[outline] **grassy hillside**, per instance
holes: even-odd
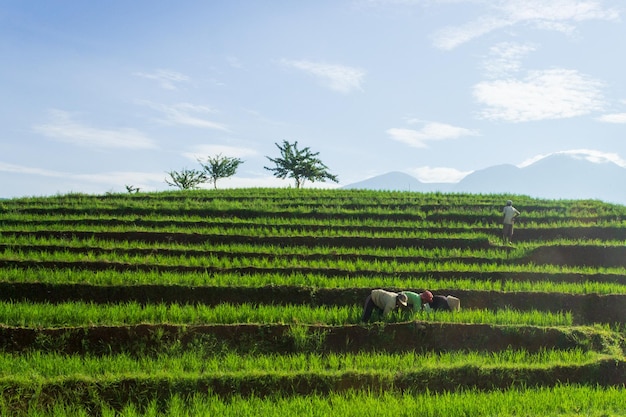
[[[478,195],[347,190],[237,189],[134,194],[68,195],[0,201],[0,409],[7,415],[112,415],[115,411],[130,415],[271,415],[288,412],[300,415],[362,415],[373,407],[386,407],[376,415],[400,415],[405,409],[421,415],[519,415],[519,409],[530,415],[609,415],[626,413],[622,400],[626,381],[626,272],[626,207],[594,201],[532,199],[524,196]],[[430,291],[461,298],[461,312],[398,313],[371,323],[360,323],[363,301],[371,289]],[[521,213],[511,246],[501,244],[501,208],[510,197]],[[574,400],[555,404],[560,395]]]

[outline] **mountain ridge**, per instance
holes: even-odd
[[[348,189],[361,189],[427,192],[453,192],[491,194],[515,194],[548,199],[594,199],[612,203],[626,205],[626,169],[612,162],[599,163],[569,155],[560,154],[546,157],[524,167],[519,167],[509,164],[496,165],[472,172],[457,183],[425,183],[410,175],[399,171],[394,171],[373,177],[341,187]]]

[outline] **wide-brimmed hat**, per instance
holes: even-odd
[[[408,303],[408,298],[406,294],[402,293],[399,293],[396,298],[397,302],[401,304],[402,306],[406,307]]]
[[[420,298],[425,302],[428,303],[432,302],[433,298],[433,294],[430,291],[426,290],[420,294]]]
[[[448,305],[452,311],[455,311],[460,310],[460,299],[456,297],[449,295],[446,297],[448,304]]]

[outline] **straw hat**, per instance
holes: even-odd
[[[452,311],[460,310],[460,299],[456,297],[449,295],[446,298],[449,306]]]
[[[396,299],[398,303],[405,307],[406,307],[408,302],[408,298],[406,294],[402,293],[401,293],[397,295]]]

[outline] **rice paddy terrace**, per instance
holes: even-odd
[[[75,194],[0,201],[0,410],[3,415],[280,415],[369,415],[374,407],[379,415],[626,415],[626,207],[588,200],[544,200],[514,195],[514,204],[521,212],[511,246],[501,243],[501,208],[509,196],[343,190],[236,189],[226,190],[94,195]],[[373,288],[453,295],[461,299],[461,311],[410,314],[402,311],[361,324],[362,302]]]

